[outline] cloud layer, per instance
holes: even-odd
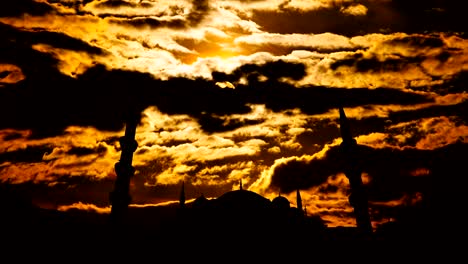
[[[296,189],[300,189],[309,214],[318,214],[331,226],[354,225],[352,211],[348,203],[349,187],[340,167],[338,106],[344,107],[360,149],[364,180],[369,191],[372,221],[375,226],[396,219],[402,208],[429,203],[456,203],[457,186],[451,184],[461,177],[457,170],[463,171],[468,134],[467,119],[467,94],[468,46],[460,6],[454,2],[428,1],[416,4],[396,1],[59,1],[22,0],[0,5],[0,111],[0,181],[30,195],[36,204],[50,208],[79,208],[105,212],[115,176],[114,168],[121,151],[118,138],[123,135],[126,115],[133,112],[140,117],[136,137],[139,144],[134,156],[135,175],[131,187],[134,204],[152,204],[177,200],[181,180],[186,182],[188,200],[203,194],[213,198],[238,187],[238,183],[271,199],[280,192],[294,202]],[[439,185],[455,191],[438,192]]]

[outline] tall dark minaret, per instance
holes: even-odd
[[[368,210],[368,202],[366,192],[361,177],[362,171],[358,163],[357,156],[357,142],[352,136],[348,120],[342,107],[339,108],[340,120],[340,129],[342,140],[340,147],[344,155],[345,162],[344,163],[344,172],[350,183],[351,193],[349,197],[349,201],[352,207],[353,206],[356,219],[357,227],[362,235],[370,235],[372,232],[372,227]]]
[[[297,189],[296,194],[296,201],[297,209],[301,211],[302,213],[303,211],[302,200],[299,189]]]
[[[120,160],[115,165],[115,171],[117,175],[114,185],[114,189],[110,194],[111,211],[110,218],[113,223],[121,223],[126,222],[128,206],[131,200],[131,197],[129,193],[130,185],[130,180],[134,173],[134,169],[132,165],[133,155],[138,145],[135,139],[136,128],[138,122],[137,115],[129,114],[126,121],[125,135],[120,138],[121,152]]]

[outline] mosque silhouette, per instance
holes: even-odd
[[[121,252],[148,250],[156,250],[160,254],[172,252],[172,247],[177,246],[181,253],[193,248],[197,253],[206,252],[207,247],[229,255],[233,253],[227,249],[237,248],[241,245],[252,250],[261,245],[268,245],[270,253],[284,252],[288,254],[294,252],[300,256],[300,250],[309,250],[312,244],[315,250],[331,248],[341,245],[345,248],[359,246],[372,247],[384,241],[403,243],[413,243],[415,238],[423,234],[417,242],[423,242],[430,234],[425,227],[417,229],[418,224],[411,224],[407,226],[389,226],[385,234],[373,232],[368,211],[368,201],[361,177],[361,171],[356,162],[354,152],[357,145],[351,134],[348,122],[344,110],[340,108],[340,130],[343,141],[340,146],[345,162],[344,172],[350,183],[350,192],[349,201],[354,210],[357,226],[345,227],[328,227],[318,215],[308,215],[303,207],[300,189],[296,190],[296,207],[292,206],[289,200],[280,194],[271,200],[257,193],[243,188],[241,180],[237,189],[225,193],[216,198],[209,199],[202,195],[195,199],[185,200],[185,181],[180,185],[179,201],[168,205],[140,208],[130,205],[129,183],[134,173],[132,163],[133,153],[137,147],[135,136],[137,118],[127,121],[125,135],[120,138],[122,150],[120,160],[115,164],[116,178],[110,197],[111,210],[110,214],[102,214],[81,210],[70,210],[66,212],[38,208],[27,202],[22,203],[20,198],[8,193],[8,188],[0,192],[4,206],[4,217],[0,219],[0,223],[3,228],[3,239],[13,245],[21,243],[24,247],[69,248],[86,246],[96,248],[107,247],[112,248],[114,257],[118,257]],[[44,243],[44,238],[52,242]]]
[[[356,143],[352,136],[344,110],[340,106],[340,130],[343,141],[341,145],[342,152],[346,158],[345,174],[348,178],[350,183],[350,203],[353,207],[356,219],[356,227],[349,228],[331,229],[327,227],[319,216],[308,216],[303,208],[300,190],[296,190],[296,207],[291,206],[290,201],[280,194],[272,200],[266,198],[255,192],[243,189],[241,180],[237,190],[229,191],[214,199],[208,199],[202,195],[186,204],[185,185],[182,181],[179,202],[168,215],[159,229],[154,229],[154,237],[158,236],[164,240],[174,237],[187,236],[222,241],[230,234],[249,234],[266,241],[280,237],[287,240],[295,240],[301,237],[306,237],[310,240],[325,241],[340,238],[365,240],[371,237],[373,232],[368,211],[368,203],[361,177],[361,170],[355,165],[354,154]],[[122,151],[120,160],[116,163],[115,168],[117,176],[113,190],[110,194],[111,209],[110,222],[119,233],[128,225],[134,226],[142,223],[140,218],[132,214],[137,213],[129,208],[130,199],[129,184],[134,172],[132,165],[132,156],[137,147],[135,136],[137,118],[128,118],[126,127],[125,134],[120,140]],[[158,215],[153,216],[145,215],[150,225],[154,219],[162,216]],[[145,234],[149,234],[147,229]]]
[[[252,191],[246,190],[242,188],[242,183],[240,183],[239,189],[227,192],[214,199],[207,199],[202,195],[189,204],[184,204],[184,192],[182,188],[179,207],[177,212],[178,226],[195,226],[196,228],[187,229],[187,233],[198,236],[211,236],[218,239],[222,239],[220,230],[227,230],[234,233],[254,234],[256,237],[271,238],[271,236],[287,238],[294,238],[300,235],[305,235],[305,232],[309,232],[310,237],[319,238],[323,236],[326,226],[318,216],[307,216],[305,210],[301,208],[302,203],[299,189],[296,193],[297,207],[290,206],[290,201],[285,197],[280,195],[270,200]]]

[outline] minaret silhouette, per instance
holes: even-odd
[[[344,173],[349,180],[351,191],[349,198],[349,203],[353,206],[356,219],[357,227],[360,233],[364,235],[368,235],[372,233],[372,227],[368,210],[368,202],[367,197],[361,177],[362,171],[358,163],[356,155],[357,155],[357,141],[352,137],[349,122],[342,107],[339,108],[340,120],[340,129],[342,140],[340,147],[345,159],[345,166]]]
[[[179,203],[181,208],[184,208],[185,206],[185,190],[184,181],[182,181],[181,192],[180,191]]]
[[[302,200],[299,189],[297,189],[296,194],[296,201],[297,209],[301,211],[302,212],[303,212],[302,201]]]
[[[243,190],[242,181],[242,179],[240,179],[240,190]]]
[[[135,139],[136,128],[138,123],[137,116],[132,113],[129,113],[126,122],[125,135],[119,139],[122,150],[120,160],[115,165],[115,171],[117,175],[113,190],[110,194],[111,209],[110,218],[113,223],[122,223],[126,221],[127,216],[128,206],[131,201],[131,197],[129,193],[130,180],[134,173],[134,169],[132,165],[133,155],[134,151],[136,150],[138,145]]]

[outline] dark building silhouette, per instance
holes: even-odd
[[[342,140],[340,147],[344,158],[344,173],[349,180],[351,192],[349,199],[351,206],[353,206],[358,230],[362,235],[368,235],[372,234],[372,227],[368,210],[368,202],[366,192],[361,178],[362,170],[359,166],[357,148],[356,149],[357,144],[351,133],[349,122],[342,107],[339,108],[340,118],[340,129]]]
[[[255,234],[259,237],[271,238],[273,236],[280,236],[284,238],[297,239],[301,236],[307,235],[309,239],[314,238],[322,240],[330,237],[328,234],[338,237],[343,235],[338,232],[349,231],[352,237],[372,234],[372,228],[369,215],[367,197],[361,177],[362,170],[358,165],[357,144],[351,133],[348,120],[343,110],[340,106],[340,130],[343,141],[340,147],[344,158],[344,172],[349,180],[351,192],[349,200],[354,209],[357,227],[353,229],[335,230],[333,234],[325,230],[328,229],[320,217],[316,216],[309,216],[304,212],[302,200],[299,189],[296,189],[296,207],[291,206],[289,200],[280,193],[274,199],[270,200],[254,192],[244,189],[241,179],[239,183],[239,189],[227,192],[214,199],[207,199],[203,194],[192,202],[186,203],[185,181],[182,181],[179,197],[179,205],[174,214],[165,217],[169,228],[158,229],[159,235],[166,237],[172,236],[164,232],[179,229],[176,233],[197,237],[220,239],[224,237],[226,232],[241,234],[246,233]],[[113,223],[120,223],[127,220],[128,206],[130,202],[129,186],[130,180],[134,173],[132,162],[133,154],[137,147],[135,136],[137,118],[128,118],[126,125],[125,135],[120,139],[122,150],[120,161],[116,163],[115,168],[117,174],[114,189],[110,196],[111,204],[111,211],[110,218]],[[133,224],[139,224],[133,221],[141,218],[131,216]],[[148,215],[149,218],[156,215]]]
[[[254,239],[260,239],[266,243],[270,239],[280,238],[289,239],[296,239],[302,236],[307,236],[310,240],[315,240],[323,239],[326,226],[318,216],[312,217],[306,217],[302,209],[290,206],[289,200],[285,197],[280,195],[270,200],[252,191],[244,189],[241,182],[239,182],[239,189],[227,192],[216,198],[208,199],[202,195],[197,198],[192,202],[185,205],[183,209],[185,213],[177,215],[180,217],[177,221],[178,225],[185,227],[185,235],[223,241],[230,238],[230,234],[245,235],[249,234]]]

